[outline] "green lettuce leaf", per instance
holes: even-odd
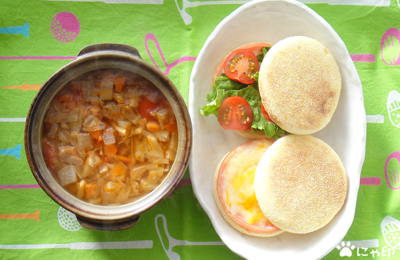
[[[218,111],[220,106],[225,99],[232,96],[240,96],[247,100],[251,108],[253,116],[253,121],[251,127],[253,132],[259,131],[263,133],[268,137],[278,139],[285,132],[275,124],[266,120],[261,111],[261,99],[258,87],[257,81],[251,85],[247,85],[231,80],[224,74],[219,77],[217,77],[211,91],[208,93],[207,98],[208,103],[200,109],[200,113],[205,116],[213,114],[218,118]]]

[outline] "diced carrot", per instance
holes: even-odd
[[[89,131],[89,132],[92,136],[93,138],[98,139],[100,135],[101,137],[102,133],[102,130],[98,130],[94,131]]]
[[[115,92],[119,92],[118,93],[122,92],[122,89],[125,83],[125,81],[124,77],[120,76],[117,76],[115,79],[114,86],[115,84]]]
[[[121,162],[120,162],[114,167],[112,175],[115,176],[120,176],[126,174],[127,170],[127,166],[125,166],[125,164]]]
[[[117,152],[117,146],[114,144],[110,144],[108,145],[104,145],[103,147],[103,151],[106,156],[110,157],[114,156]]]
[[[164,126],[167,131],[168,129],[168,131],[177,133],[178,132],[178,128],[176,123],[172,123],[168,122],[168,123],[164,125],[166,126]]]
[[[153,120],[151,120],[147,122],[146,127],[149,131],[156,131],[160,130],[160,126],[158,122]]]
[[[89,183],[85,185],[85,187],[86,195],[88,196],[92,195],[94,190],[96,186],[97,185],[93,183]]]
[[[124,156],[119,155],[115,155],[114,157],[125,163],[128,163],[129,164],[133,162],[132,159],[132,158]]]

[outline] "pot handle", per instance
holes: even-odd
[[[136,225],[141,215],[137,216],[132,216],[131,218],[112,221],[106,220],[99,220],[89,219],[79,215],[76,215],[78,221],[81,225],[83,227],[87,229],[106,231],[116,231],[128,229]]]
[[[94,44],[86,46],[82,48],[78,55],[78,57],[92,52],[101,51],[120,51],[128,53],[133,55],[136,56],[141,59],[141,57],[137,49],[129,45],[121,44],[102,43],[100,44]]]

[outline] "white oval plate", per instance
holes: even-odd
[[[362,86],[357,72],[344,43],[328,23],[311,9],[299,2],[289,0],[285,1],[263,0],[265,1],[252,1],[240,7],[222,21],[207,39],[196,60],[190,79],[189,110],[193,125],[193,147],[189,169],[195,195],[209,217],[216,231],[222,240],[233,252],[247,259],[315,259],[322,258],[339,244],[348,231],[353,222],[360,179],[361,170],[365,155],[366,129],[366,116],[363,99]],[[322,43],[332,52],[338,63],[342,77],[342,90],[339,103],[331,122],[322,130],[314,135],[329,144],[339,155],[346,169],[348,177],[348,195],[344,206],[334,219],[325,227],[315,232],[303,235],[299,235],[287,233],[271,238],[258,238],[245,235],[235,230],[223,219],[218,210],[213,199],[212,186],[213,176],[218,164],[227,152],[248,140],[230,131],[222,130],[215,116],[203,117],[198,111],[206,102],[206,94],[211,90],[213,73],[216,67],[223,58],[234,49],[245,44],[253,42],[264,42],[275,43],[280,40],[293,35],[303,35],[316,39]]]

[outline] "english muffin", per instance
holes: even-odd
[[[292,134],[305,135],[314,133],[325,127],[330,121],[337,107],[340,95],[342,83],[339,68],[335,59],[331,53],[324,45],[317,41],[308,37],[302,36],[293,36],[284,39],[273,45],[264,58],[259,70],[259,86],[262,102],[271,120],[283,129]]]
[[[277,227],[287,232],[303,234],[315,231],[323,227],[332,220],[342,207],[345,201],[347,193],[347,176],[343,165],[339,157],[331,147],[320,139],[307,135],[288,135],[281,138],[271,145],[261,159],[257,167],[254,183],[256,198],[263,213],[268,220]]]

